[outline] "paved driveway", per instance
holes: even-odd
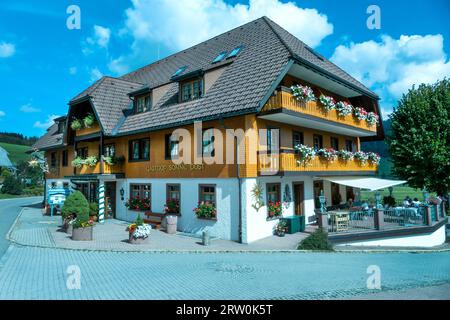
[[[191,253],[103,252],[20,246],[13,245],[4,256],[0,265],[0,299],[201,299],[335,299],[361,296],[367,298],[373,293],[380,294],[380,290],[367,290],[368,266],[377,266],[381,273],[381,294],[399,293],[404,290],[418,290],[432,286],[442,288],[450,283],[450,252],[413,254],[409,253],[283,253]],[[441,289],[437,297],[450,299],[450,292]]]

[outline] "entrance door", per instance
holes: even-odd
[[[295,215],[304,215],[304,186],[303,182],[298,182],[300,183],[294,183],[293,187],[294,195],[294,205]]]
[[[106,212],[105,217],[108,218],[116,218],[116,183],[115,181],[113,182],[105,182],[105,206]]]

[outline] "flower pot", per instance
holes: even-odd
[[[173,215],[167,215],[166,218],[166,232],[169,234],[176,234],[177,230],[177,216]]]
[[[72,240],[77,241],[89,241],[93,240],[93,227],[91,226],[92,227],[78,228],[73,228],[72,233]]]
[[[132,235],[131,233],[129,236],[128,242],[131,244],[144,244],[148,243],[148,241],[149,237],[145,238],[146,239],[140,238],[135,239]]]

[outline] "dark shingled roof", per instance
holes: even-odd
[[[47,131],[46,134],[33,144],[31,148],[34,149],[44,150],[47,149],[59,147],[64,145],[63,137],[63,133],[57,133],[58,131],[58,126],[55,122]]]
[[[106,135],[110,135],[117,124],[123,115],[122,110],[128,108],[131,103],[132,103],[127,94],[130,92],[142,87],[142,83],[139,83],[122,79],[118,79],[105,76],[100,79],[87,89],[72,99],[70,103],[72,105],[77,101],[84,98],[89,97],[94,105],[100,123]]]
[[[274,83],[292,59],[306,63],[319,71],[324,72],[362,92],[375,97],[376,95],[362,84],[325,58],[319,55],[301,41],[269,19],[263,17],[192,47],[129,73],[119,78],[104,77],[71,100],[72,108],[83,98],[89,98],[93,103],[103,129],[106,135],[124,135],[147,130],[154,130],[164,127],[177,126],[200,119],[205,120],[234,115],[258,112],[259,105],[276,83]],[[227,65],[223,73],[201,99],[177,104],[178,84],[170,80],[172,76],[181,66],[188,67],[181,75],[200,70],[207,70],[222,65]],[[142,88],[153,88],[169,84],[169,89],[150,111],[125,117],[121,110],[131,108],[131,102],[127,94]],[[229,52],[241,45],[242,50],[236,58],[213,65],[212,61],[222,51]]]

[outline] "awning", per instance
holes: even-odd
[[[406,183],[408,181],[398,180],[393,180],[383,179],[371,177],[365,177],[343,176],[334,176],[332,177],[320,177],[321,179],[333,182],[339,184],[357,188],[364,189],[372,191],[378,190]]]

